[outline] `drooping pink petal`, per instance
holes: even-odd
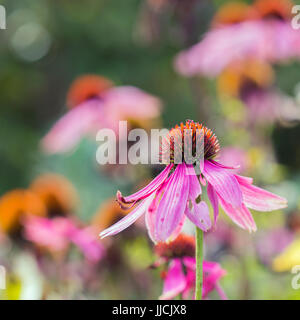
[[[189,219],[193,223],[201,229],[201,230],[206,231],[211,228],[211,220],[209,214],[209,210],[206,203],[203,201],[198,201],[199,197],[202,193],[201,187],[193,166],[189,165],[187,168],[187,176],[189,180],[189,193],[188,200],[186,205],[185,214]]]
[[[164,182],[164,183],[156,192],[155,198],[154,199],[150,205],[146,213],[145,218],[146,225],[150,239],[155,243],[159,242],[157,235],[155,225],[156,227],[156,210],[163,193],[164,193],[166,182]],[[171,241],[177,238],[177,237],[180,233],[183,227],[185,221],[185,217],[183,214],[182,218],[177,227],[171,235],[169,240]]]
[[[186,286],[186,279],[185,277],[180,259],[174,259],[170,264],[170,266],[165,279],[164,282],[163,292],[161,296],[158,298],[161,300],[167,300],[172,299],[174,298],[184,290]]]
[[[265,190],[250,184],[245,180],[237,176],[238,181],[243,195],[243,201],[246,206],[251,209],[259,211],[271,211],[281,209],[287,207],[287,199],[283,198]]]
[[[148,232],[148,234],[151,240],[155,243],[159,242],[158,241],[157,236],[156,238],[155,227],[155,222],[156,220],[155,211],[151,210],[147,210],[145,217],[145,221]]]
[[[120,204],[124,203],[125,204],[130,203],[134,203],[147,197],[159,188],[162,184],[168,177],[171,169],[172,169],[173,165],[174,164],[170,164],[154,179],[147,186],[135,193],[129,196],[125,197],[122,196],[121,192],[117,192],[117,198]]]
[[[240,187],[236,178],[234,174],[229,173],[227,169],[224,169],[206,160],[204,169],[203,174],[207,180],[212,186],[219,196],[225,200],[228,203],[237,208],[241,207],[242,203],[242,193]]]
[[[215,227],[218,218],[219,212],[219,204],[218,197],[215,191],[210,183],[208,183],[207,190],[207,194],[210,201],[212,205],[214,213],[214,225]]]
[[[182,220],[188,197],[189,191],[189,176],[186,175],[186,166],[184,163],[178,165],[168,181],[166,186],[165,191],[159,204],[156,213],[156,230],[159,241],[166,241],[176,229],[178,225]]]
[[[222,207],[225,212],[229,217],[232,221],[242,228],[245,229],[249,230],[249,232],[254,231],[256,231],[256,225],[250,212],[244,204],[239,208],[235,208],[230,204],[226,202],[220,197],[219,196],[219,200]]]
[[[209,214],[209,209],[206,203],[207,202],[202,201],[198,203],[197,202],[196,206],[190,208],[188,202],[186,206],[185,214],[189,219],[189,220],[202,230],[204,231],[208,231],[211,227],[212,226],[211,221]]]
[[[186,172],[189,177],[190,190],[189,197],[193,202],[196,202],[196,198],[198,198],[202,193],[201,185],[200,184],[195,171],[192,165],[187,165],[186,168]]]
[[[103,114],[102,103],[98,100],[90,100],[72,109],[57,122],[43,139],[42,142],[42,147],[44,151],[51,154],[67,152],[73,149],[83,136],[94,132],[101,127],[101,121]]]
[[[149,236],[151,240],[155,243],[159,241],[157,237],[155,225],[156,223],[156,211],[160,200],[165,189],[166,182],[164,182],[161,186],[155,193],[155,194],[154,198],[147,211],[145,217],[145,221]]]
[[[216,161],[212,159],[209,160],[209,161],[216,166],[220,168],[232,170],[235,170],[240,168],[240,164],[236,165],[232,166],[234,165],[224,165],[223,163]]]
[[[236,179],[237,179],[239,184],[244,184],[242,183],[249,184],[251,185],[253,182],[253,178],[243,176],[237,175],[235,175]]]
[[[102,239],[108,236],[111,236],[116,234],[122,231],[134,223],[138,218],[144,214],[151,203],[153,199],[153,196],[150,196],[150,197],[144,200],[135,208],[123,218],[119,221],[110,227],[106,229],[99,234]]]
[[[182,230],[183,226],[185,222],[186,216],[184,215],[182,215],[181,222],[180,220],[177,226],[169,238],[169,241],[172,241],[176,239],[180,234]]]

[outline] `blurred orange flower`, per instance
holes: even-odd
[[[17,230],[20,225],[21,220],[25,217],[32,216],[46,216],[46,208],[43,202],[38,195],[28,190],[17,189],[4,194],[0,199],[0,228],[3,232],[7,233],[12,232]]]
[[[29,188],[31,190],[37,195],[38,195],[45,205],[50,216],[57,215],[65,215],[72,212],[76,206],[78,201],[78,197],[75,189],[71,183],[64,177],[60,175],[56,174],[47,173],[39,176],[32,182]]]

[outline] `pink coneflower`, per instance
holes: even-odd
[[[179,54],[175,62],[175,66],[178,72],[186,76],[191,76],[200,74],[211,77],[215,77],[229,65],[236,61],[241,61],[247,59],[252,59],[265,60],[271,62],[279,62],[294,58],[300,58],[300,36],[298,32],[291,27],[291,13],[292,3],[287,0],[277,0],[263,1],[259,0],[251,7],[245,5],[243,10],[239,4],[239,10],[226,10],[226,6],[232,6],[232,4],[227,4],[220,10],[225,12],[217,14],[214,22],[212,30],[208,32],[200,42],[189,49]],[[231,19],[232,13],[236,14]]]
[[[24,234],[25,238],[40,247],[48,250],[53,253],[63,252],[69,248],[70,244],[73,244],[78,247],[88,261],[93,262],[99,261],[104,256],[104,249],[101,243],[97,239],[96,234],[92,228],[80,228],[70,218],[60,217],[50,219],[48,218],[43,218],[35,217],[24,220],[24,224],[25,230]]]
[[[299,119],[299,109],[294,100],[290,97],[281,92],[273,86],[274,80],[274,73],[270,64],[265,62],[253,60],[245,60],[236,62],[226,68],[219,76],[217,80],[219,95],[220,93],[221,98],[237,98],[241,100],[247,108],[247,121],[254,125],[258,123],[269,123],[280,119],[289,121]]]
[[[183,299],[187,299],[192,296],[195,286],[195,278],[196,262],[194,257],[195,255],[195,241],[194,237],[183,234],[180,234],[175,240],[167,244],[163,243],[157,244],[155,247],[155,252],[161,259],[154,265],[157,266],[167,263],[167,270],[161,273],[164,281],[163,292],[159,299],[165,300],[174,298],[181,293]],[[215,262],[203,261],[203,289],[202,298],[204,299],[208,297],[209,293],[215,290],[217,291],[221,299],[227,299],[227,298],[219,283],[219,280],[226,275],[226,271],[217,263]]]
[[[148,127],[148,123],[159,117],[161,104],[159,99],[137,88],[130,86],[113,87],[112,83],[105,78],[93,75],[79,77],[70,88],[67,98],[67,104],[70,110],[60,119],[54,125],[42,141],[42,146],[45,152],[50,153],[62,153],[72,150],[84,136],[95,135],[100,128],[108,128],[116,131],[120,120],[127,120],[131,126],[135,126]]]
[[[234,174],[231,167],[225,166],[214,160],[219,150],[219,144],[217,138],[211,130],[190,120],[170,131],[165,144],[174,147],[169,141],[181,133],[183,137],[185,129],[192,129],[194,142],[197,130],[202,130],[204,137],[204,161],[196,168],[196,163],[188,164],[184,161],[179,164],[173,163],[174,150],[170,152],[171,162],[154,180],[143,189],[132,195],[125,197],[118,191],[117,198],[121,206],[132,206],[140,202],[133,210],[117,223],[100,233],[101,238],[117,234],[128,227],[144,214],[150,237],[155,242],[162,242],[178,235],[186,217],[203,231],[208,231],[212,226],[207,201],[211,202],[214,212],[214,224],[216,223],[219,213],[219,204],[233,222],[242,228],[251,231],[256,231],[256,225],[248,208],[260,211],[271,211],[287,207],[286,199],[254,186],[253,179]],[[207,186],[207,192],[208,200],[203,197],[202,186]],[[194,154],[195,142],[190,145]]]

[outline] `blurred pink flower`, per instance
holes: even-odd
[[[129,121],[129,128],[131,124],[147,128],[147,122],[152,121],[159,117],[161,109],[161,103],[159,99],[137,88],[130,86],[113,87],[111,88],[107,87],[102,91],[98,93],[93,91],[97,87],[93,86],[89,95],[88,91],[85,87],[84,95],[72,100],[80,102],[74,107],[74,101],[71,109],[52,127],[46,136],[42,139],[42,146],[45,152],[50,153],[62,153],[72,150],[80,141],[85,135],[94,135],[102,128],[106,128],[113,129],[118,136],[118,131],[119,121],[124,120]],[[86,81],[82,85],[87,86]],[[79,84],[77,90],[81,89]]]
[[[226,97],[237,98],[241,100],[247,108],[246,120],[254,125],[258,123],[269,123],[279,119],[288,121],[300,119],[300,114],[299,107],[295,101],[295,100],[274,88],[274,73],[270,64],[261,61],[253,60],[246,60],[242,62],[236,62],[227,67],[220,75],[218,78],[218,90],[221,98]]]
[[[183,136],[186,129],[191,129],[194,133],[192,141],[196,141],[196,129],[204,131],[204,163],[200,164],[200,183],[193,166],[184,162],[176,165],[174,163],[168,164],[164,170],[150,183],[144,188],[130,196],[124,197],[118,191],[117,198],[121,206],[131,205],[132,206],[141,201],[131,212],[118,222],[100,233],[101,238],[114,235],[122,231],[128,227],[144,214],[150,238],[155,242],[167,241],[171,237],[177,238],[186,217],[200,229],[207,231],[212,227],[208,206],[205,201],[201,200],[202,190],[201,185],[207,185],[207,193],[214,211],[214,224],[216,223],[219,213],[219,203],[231,219],[239,226],[250,231],[256,231],[256,225],[248,208],[260,211],[270,211],[287,207],[287,201],[283,198],[252,185],[253,179],[237,175],[230,171],[235,168],[225,166],[213,160],[219,150],[219,143],[212,131],[198,123],[188,120],[185,125],[177,126],[168,133],[167,143],[170,147],[170,141],[174,141],[178,135]],[[170,162],[174,161],[174,153],[171,152]],[[194,149],[192,154],[197,154]],[[191,145],[191,150],[195,146]]]
[[[95,133],[99,130],[101,122],[103,118],[103,102],[97,99],[93,99],[85,102],[67,112],[62,118],[58,120],[47,134],[42,141],[42,147],[44,151],[50,154],[67,152],[73,149],[85,135]]]
[[[156,245],[154,249],[156,254],[159,258],[154,264],[153,267],[158,267],[167,263],[167,271],[162,271],[162,277],[164,280],[164,285],[163,292],[159,299],[171,299],[176,297],[177,295],[182,294],[182,298],[186,299],[190,297],[190,293],[194,290],[196,263],[194,256],[195,256],[195,237],[181,233],[175,240],[167,243],[160,243]],[[203,273],[204,277],[203,286],[203,298],[205,299],[211,291],[216,290],[222,299],[227,299],[223,291],[218,282],[226,273],[218,263],[212,262],[204,261],[203,266]]]
[[[28,219],[24,222],[25,228],[25,238],[30,241],[52,252],[57,252],[66,250],[71,243],[72,243],[78,247],[89,261],[96,262],[100,260],[104,253],[104,249],[101,243],[97,239],[97,235],[91,228],[81,229],[70,219],[59,217],[50,219],[48,218],[33,217]]]
[[[207,33],[199,43],[180,53],[175,60],[175,67],[178,72],[185,76],[192,76],[199,74],[210,77],[214,77],[221,73],[226,67],[234,62],[251,59],[266,61],[273,63],[282,62],[291,59],[300,59],[300,35],[298,31],[292,28],[291,21],[291,12],[292,2],[284,0],[258,0],[251,6],[229,3],[223,6],[215,16],[213,28]]]
[[[24,230],[26,239],[48,249],[53,252],[57,251],[61,251],[67,249],[69,242],[69,235],[74,232],[75,227],[73,223],[67,218],[58,217],[53,219],[35,217],[26,220],[24,224],[26,225]]]
[[[200,74],[210,77],[214,77],[221,73],[226,67],[235,61],[246,59],[264,59],[267,55],[267,49],[266,44],[268,40],[266,37],[266,33],[262,32],[263,22],[258,22],[249,21],[229,26],[220,27],[208,32],[199,43],[182,52],[176,57],[175,64],[175,69],[181,74],[188,77]]]
[[[174,299],[177,295],[182,294],[183,298],[186,299],[188,298],[191,291],[194,290],[195,281],[195,277],[196,263],[195,258],[189,257],[183,257],[182,259],[178,258],[172,259],[169,265],[169,267],[164,279],[164,283],[163,292],[159,299],[164,300]],[[217,291],[221,299],[228,300],[223,290],[218,282],[222,277],[226,275],[226,271],[217,263],[213,262],[205,261],[203,263],[203,294],[202,292],[203,299],[207,298],[208,294],[214,290]]]

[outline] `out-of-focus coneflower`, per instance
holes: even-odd
[[[67,107],[71,109],[78,106],[82,103],[87,101],[91,99],[97,99],[101,98],[101,95],[109,89],[113,87],[114,85],[110,80],[104,77],[96,75],[85,75],[76,79],[72,84],[67,94],[67,102],[66,100]]]
[[[213,27],[204,37],[200,42],[189,49],[179,54],[175,62],[175,66],[178,72],[186,76],[192,76],[198,74],[211,77],[215,77],[228,66],[237,61],[241,61],[247,59],[254,59],[272,62],[281,62],[293,58],[299,59],[300,55],[300,37],[298,32],[291,27],[291,13],[292,3],[287,0],[278,1],[274,0],[267,1],[263,0],[257,0],[252,7],[236,4],[225,4],[216,15],[213,21]]]
[[[144,214],[150,238],[155,242],[164,242],[176,238],[181,230],[186,216],[196,227],[197,250],[196,254],[197,262],[197,278],[202,277],[202,258],[203,234],[201,230],[208,231],[212,226],[208,205],[204,200],[201,186],[207,186],[207,194],[214,210],[214,224],[216,223],[219,213],[219,204],[233,222],[242,228],[250,231],[256,231],[256,225],[248,208],[260,211],[270,211],[284,208],[288,205],[285,199],[255,186],[251,178],[240,176],[231,172],[232,168],[225,166],[214,160],[220,148],[218,140],[211,130],[198,123],[189,120],[184,124],[182,123],[169,131],[167,137],[163,140],[161,148],[161,158],[163,162],[168,163],[163,171],[150,183],[144,188],[130,196],[124,197],[118,191],[117,196],[118,201],[122,207],[133,206],[140,202],[133,210],[117,223],[100,233],[101,238],[114,235],[122,231],[131,225]],[[201,287],[197,287],[196,298],[201,299]],[[202,150],[196,150],[200,139]],[[196,282],[201,285],[201,279]]]
[[[43,150],[48,153],[57,153],[66,152],[74,148],[83,136],[90,134],[91,132],[95,132],[99,129],[99,125],[103,119],[103,95],[113,84],[107,79],[103,77],[94,75],[85,75],[76,79],[71,85],[68,93],[67,94],[67,105],[71,110],[66,113],[63,117],[56,122],[47,135],[43,138],[42,143]]]
[[[46,208],[42,200],[35,193],[28,190],[17,189],[4,194],[0,199],[0,229],[5,233],[13,233],[20,229],[22,220],[29,216],[45,216],[47,212]]]
[[[77,193],[75,189],[71,183],[64,177],[57,174],[47,173],[39,176],[31,183],[29,189],[39,196],[46,206],[48,214],[48,216],[62,215],[66,215],[72,213],[78,201]]]
[[[74,243],[84,255],[88,261],[95,262],[99,261],[103,256],[104,252],[104,248],[101,243],[97,240],[97,233],[92,227],[84,228],[79,227],[74,221],[69,218],[61,217],[52,218],[30,217],[24,222],[25,230],[24,235],[26,239],[34,243],[40,247],[49,250],[49,252],[55,253],[62,252],[68,249],[69,245]]]
[[[300,118],[298,107],[293,99],[273,87],[274,77],[273,70],[269,63],[253,60],[244,60],[243,62],[239,61],[229,66],[222,72],[218,78],[218,90],[221,96],[227,98],[237,98],[241,100],[247,108],[247,119],[251,124],[260,123],[272,122],[276,120],[295,120]]]
[[[256,0],[258,1],[254,2],[253,6],[260,18],[267,19],[273,19],[286,20],[290,18],[292,18],[292,13],[293,1],[289,0]]]
[[[64,251],[68,248],[69,244],[68,236],[74,229],[74,225],[69,219],[62,217],[52,218],[54,219],[44,218],[35,218],[27,219],[24,223],[25,228],[24,231],[24,237],[28,240],[34,243],[40,247],[54,253]]]
[[[163,264],[167,264],[167,270],[162,272],[162,277],[164,281],[163,292],[159,299],[172,299],[181,294],[183,299],[187,299],[194,295],[193,292],[195,288],[196,269],[195,252],[195,240],[193,236],[189,236],[181,233],[175,240],[167,244],[163,243],[157,244],[155,247],[155,252],[160,259],[155,263],[155,267]],[[205,299],[213,289],[217,291],[221,299],[227,299],[227,298],[219,283],[220,279],[227,273],[219,264],[214,262],[204,261],[203,264],[203,287],[202,298]]]
[[[78,78],[71,87],[67,99],[67,103],[71,110],[66,113],[51,129],[47,135],[42,139],[42,146],[45,152],[50,153],[63,153],[71,150],[78,144],[82,137],[95,134],[100,128],[108,128],[114,130],[118,135],[118,130],[119,121],[126,120],[130,123],[147,126],[148,121],[152,121],[159,117],[161,104],[159,99],[137,88],[130,86],[113,87],[110,81],[102,77],[89,75]]]

